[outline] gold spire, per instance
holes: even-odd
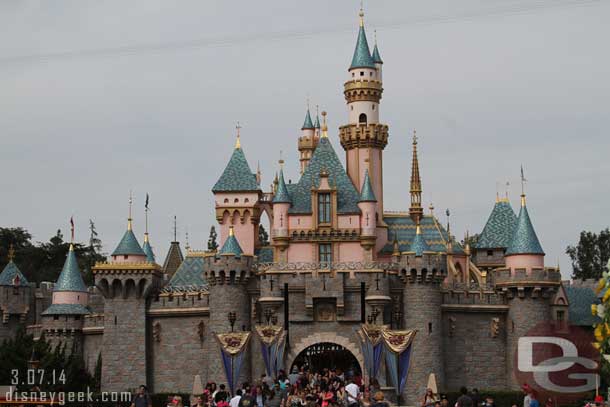
[[[145,232],[144,237],[144,242],[149,242],[149,236],[148,232]]]
[[[231,224],[231,226],[229,226],[229,236],[234,236],[234,228]]]
[[[521,187],[522,191],[521,196],[521,206],[524,207],[526,206],[526,199],[525,188],[525,184],[527,181],[524,176],[523,164],[522,166],[521,164]]]
[[[327,123],[326,119],[327,113],[326,111],[322,111],[321,114],[323,118],[322,131],[322,138],[327,138],[328,136],[328,130]]]
[[[15,251],[13,243],[11,243],[9,247],[8,254],[8,258],[9,262],[12,262],[14,260],[15,256]]]
[[[281,149],[279,155],[280,157],[278,161],[281,170],[282,169],[283,171],[285,161],[283,159],[283,153]]]
[[[359,14],[360,20],[360,27],[364,27],[364,15],[363,4],[363,0],[361,0],[360,10]]]
[[[239,149],[241,148],[240,137],[240,129],[242,128],[239,122],[240,121],[237,121],[236,128],[236,132],[237,132],[236,136],[235,149]]]
[[[416,226],[416,235],[420,235],[422,234],[421,230],[421,226],[419,221],[418,219]]]
[[[413,135],[413,141],[411,178],[410,185],[411,204],[409,211],[411,218],[417,223],[423,214],[423,209],[421,206],[421,193],[422,191],[417,151],[417,137],[415,129]]]

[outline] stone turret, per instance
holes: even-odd
[[[277,256],[279,261],[286,261],[286,255],[285,250],[289,242],[288,212],[291,205],[291,200],[284,178],[283,169],[280,170],[277,189],[275,192],[272,203],[274,214],[272,229],[272,237],[274,246],[277,247],[278,251]]]
[[[215,333],[226,333],[231,331],[231,326],[228,317],[229,312],[235,312],[236,318],[234,326],[235,331],[251,330],[251,311],[247,285],[252,275],[253,256],[244,254],[231,226],[229,227],[229,235],[217,255],[205,257],[203,266],[205,279],[209,285],[209,306],[210,310],[209,325],[209,331]],[[208,380],[213,380],[217,382],[226,382],[219,351],[210,356]],[[250,380],[250,359],[246,358],[244,363],[238,384]]]
[[[526,335],[530,330],[539,324],[551,321],[552,317],[551,313],[552,299],[559,290],[561,283],[561,274],[557,269],[544,267],[544,253],[535,232],[526,207],[525,194],[521,198],[521,208],[513,235],[506,251],[506,268],[495,269],[493,282],[497,291],[504,295],[509,306],[507,318],[507,387],[517,390],[521,384],[517,382],[514,373],[515,354],[519,338]]]
[[[15,252],[12,246],[9,250],[9,262],[0,274],[0,314],[1,318],[0,325],[0,341],[7,339],[15,334],[19,325],[26,321],[31,305],[31,298],[33,289],[14,261]]]
[[[319,118],[316,114],[316,125],[313,124],[309,108],[308,107],[302,129],[302,134],[298,140],[298,147],[300,158],[299,157],[300,165],[300,173],[303,174],[313,154],[313,152],[317,146],[320,136],[320,125]]]
[[[360,220],[361,236],[361,244],[365,251],[365,259],[369,261],[373,259],[373,254],[371,249],[375,248],[376,236],[376,227],[377,223],[376,218],[377,214],[376,212],[377,202],[367,169],[366,169],[364,180],[360,192],[360,196],[358,206],[361,211]]]
[[[256,247],[258,247],[258,234],[261,209],[258,203],[263,194],[256,179],[256,175],[251,170],[241,146],[238,125],[238,131],[236,144],[230,159],[222,174],[212,189],[215,198],[216,218],[220,226],[220,245],[222,246],[228,237],[229,228],[233,226],[235,234],[239,240],[245,254],[253,255]]]
[[[159,285],[162,279],[162,272],[160,266],[148,260],[146,255],[139,244],[132,230],[132,222],[129,218],[127,231],[116,249],[111,256],[111,261],[107,263],[97,263],[93,269],[96,286],[104,298],[104,330],[102,347],[102,391],[123,391],[134,387],[133,383],[148,384],[149,380],[146,366],[149,350],[149,329],[146,316],[147,298]]]
[[[65,344],[68,352],[72,351],[82,353],[82,332],[84,317],[90,314],[88,307],[89,293],[81,275],[72,243],[71,243],[64,266],[52,293],[52,304],[42,314],[42,324],[46,338],[55,346],[61,343]]]

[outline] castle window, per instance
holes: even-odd
[[[331,223],[331,197],[330,193],[321,193],[318,197],[318,223]]]
[[[59,315],[54,315],[53,318],[55,320],[59,320]]]
[[[229,199],[227,198],[225,198],[224,201],[224,203],[229,203]]]
[[[359,116],[359,123],[362,124],[366,124],[367,122],[367,117],[365,113],[361,113]]]
[[[432,334],[432,324],[430,321],[428,324],[428,334]]]
[[[557,312],[557,321],[561,323],[564,322],[565,318],[565,312],[562,310],[558,311]]]
[[[372,105],[372,109],[374,112],[375,108],[375,104]]]
[[[244,201],[245,203],[249,203],[249,198],[245,198]]]
[[[352,73],[352,77],[355,77],[355,73],[353,71]]]
[[[234,203],[238,203],[239,201],[238,197],[237,199],[236,197],[234,200]]]
[[[332,255],[331,244],[329,243],[325,243],[323,244],[319,244],[319,262],[322,263],[326,263],[328,264],[332,262]]]
[[[125,260],[128,259],[128,255],[124,255],[124,258]]]
[[[489,257],[493,256],[493,250],[487,250],[487,256]]]
[[[364,71],[360,71],[360,76],[364,76]]]
[[[80,315],[75,315],[74,319],[76,320],[80,320]]]

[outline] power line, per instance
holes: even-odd
[[[289,40],[309,38],[324,35],[353,32],[353,26],[346,26],[338,29],[332,29],[270,32],[247,37],[241,36],[233,37],[198,39],[189,41],[149,44],[129,45],[105,48],[76,50],[0,57],[0,65],[5,65],[19,63],[51,62],[55,60],[127,56],[193,49],[229,47],[259,42],[269,42],[281,40]],[[512,4],[507,7],[444,15],[433,15],[380,24],[375,27],[388,30],[399,29],[411,26],[422,26],[479,20],[479,19],[532,14],[547,10],[587,6],[602,3],[603,0],[554,0],[548,1],[543,0],[535,2],[530,1],[526,4]]]

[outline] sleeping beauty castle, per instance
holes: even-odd
[[[282,167],[268,191],[261,186],[259,173],[254,173],[238,137],[225,168],[212,188],[220,237],[218,250],[182,252],[178,242],[171,242],[166,260],[158,263],[147,232],[140,246],[130,215],[124,235],[106,262],[94,266],[95,287],[85,286],[72,248],[57,283],[38,286],[29,284],[12,260],[0,275],[0,338],[12,335],[19,325],[26,325],[30,332],[80,353],[91,371],[101,359],[103,390],[128,390],[146,383],[152,392],[190,392],[196,375],[204,382],[228,383],[231,388],[279,370],[337,368],[352,375],[375,376],[392,401],[399,395],[402,401],[412,405],[419,401],[432,372],[441,391],[455,390],[464,385],[486,389],[518,389],[514,372],[516,341],[538,323],[549,321],[582,323],[578,288],[563,286],[558,268],[545,266],[545,256],[522,193],[517,214],[508,198],[490,199],[491,213],[475,245],[460,244],[421,200],[425,180],[419,175],[418,138],[413,134],[409,184],[410,202],[403,212],[387,212],[384,203],[383,155],[390,139],[390,127],[381,121],[384,63],[377,43],[370,47],[361,10],[355,48],[343,87],[347,114],[338,132],[340,147],[329,140],[326,114],[306,113],[300,136],[295,139],[301,164],[298,183],[286,182]],[[259,238],[259,223],[262,215],[269,217],[271,230],[268,244]],[[338,156],[345,153],[345,167]]]

